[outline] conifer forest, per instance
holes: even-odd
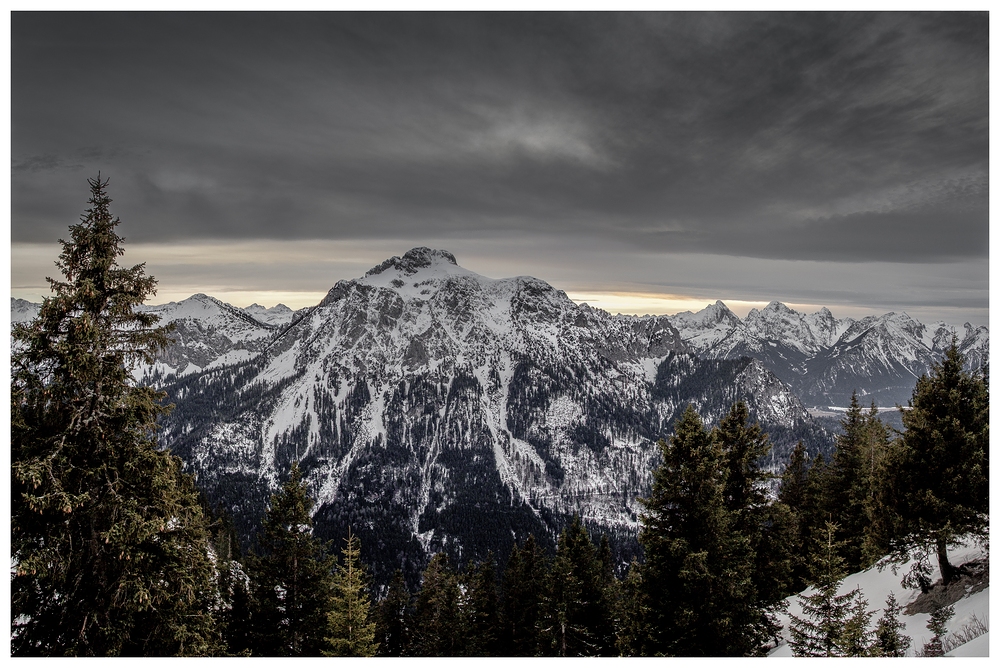
[[[949,548],[967,538],[988,536],[989,368],[969,370],[956,344],[918,381],[896,429],[854,395],[825,457],[798,441],[780,472],[770,467],[773,441],[748,410],[751,397],[734,397],[720,418],[708,418],[691,405],[678,409],[669,434],[658,440],[650,486],[639,495],[638,530],[626,561],[615,537],[573,515],[551,534],[530,526],[510,547],[459,561],[442,549],[420,564],[372,563],[368,536],[345,515],[343,536],[329,541],[315,530],[315,493],[294,455],[269,498],[258,499],[264,514],[247,538],[228,509],[211,502],[179,457],[163,447],[157,435],[177,398],[141,383],[130,372],[137,363],[151,363],[173,335],[153,314],[136,309],[157,290],[144,265],[120,266],[124,247],[105,180],[91,178],[89,206],[62,246],[56,277],[36,319],[13,326],[11,380],[11,651],[14,656],[541,656],[545,657],[612,656],[766,656],[783,631],[795,656],[901,656],[914,647],[901,628],[902,603],[891,596],[873,613],[862,591],[838,592],[845,575],[880,565],[912,564],[902,577],[913,590],[926,592],[961,578],[966,566],[949,561]],[[950,610],[939,605],[932,616],[936,638],[920,652],[940,655]],[[579,438],[593,449],[607,447],[599,430],[580,427]],[[796,594],[802,608],[784,629],[779,616]],[[527,403],[531,384],[521,384]]]

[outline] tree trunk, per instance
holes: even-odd
[[[948,559],[947,548],[947,543],[946,539],[942,537],[937,537],[936,542],[938,560],[943,584],[947,585],[953,580],[956,574],[956,569],[950,563]]]

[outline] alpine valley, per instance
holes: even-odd
[[[720,301],[701,311],[670,316],[616,316],[570,300],[563,292],[531,276],[492,280],[462,268],[448,251],[417,248],[370,269],[362,279],[339,281],[317,306],[293,312],[285,306],[237,308],[201,293],[178,303],[144,307],[174,325],[173,344],[151,365],[135,369],[135,379],[166,391],[174,409],[164,420],[160,440],[184,461],[213,505],[229,512],[245,545],[249,547],[271,495],[298,460],[315,498],[314,519],[319,535],[338,540],[350,530],[359,535],[376,582],[385,583],[398,566],[414,583],[432,553],[444,550],[456,565],[495,554],[501,564],[513,546],[531,535],[551,549],[559,530],[577,513],[592,534],[607,535],[621,564],[638,554],[639,498],[647,494],[658,456],[656,440],[669,437],[673,422],[690,402],[712,424],[740,399],[772,439],[768,467],[780,471],[798,439],[814,454],[831,450],[836,420],[815,418],[805,406],[848,406],[855,391],[863,406],[906,404],[917,380],[956,338],[969,365],[977,369],[988,360],[988,330],[984,327],[921,324],[904,314],[837,319],[827,309],[805,316],[775,301],[741,320]],[[12,322],[31,320],[39,305],[12,298]]]

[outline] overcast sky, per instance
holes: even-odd
[[[107,176],[131,262],[144,262],[161,283],[157,303],[204,291],[236,304],[313,304],[339,279],[359,276],[385,258],[421,244],[451,250],[464,267],[492,277],[530,274],[610,311],[673,312],[723,299],[739,312],[775,299],[808,311],[826,305],[838,316],[903,310],[924,321],[987,324],[989,283],[988,233],[989,21],[986,13],[630,14],[84,14],[16,12],[11,19],[12,295],[39,301],[59,250],[57,242],[85,208],[88,176]]]

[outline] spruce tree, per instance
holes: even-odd
[[[899,615],[902,609],[898,604],[893,593],[890,592],[886,600],[882,615],[877,624],[875,631],[875,648],[877,655],[889,657],[904,657],[911,643],[911,638],[901,633],[905,626],[899,619]]]
[[[787,551],[787,560],[786,581],[775,587],[782,598],[793,592],[800,591],[805,587],[808,576],[808,560],[805,548],[805,540],[809,533],[807,510],[807,486],[810,470],[804,443],[800,440],[793,450],[788,464],[783,471],[777,499],[771,507],[775,525],[774,537]]]
[[[550,570],[540,623],[540,631],[543,655],[564,657],[571,656],[606,656],[615,654],[615,632],[610,592],[604,585],[603,568],[594,545],[577,515],[560,535],[556,555]]]
[[[646,645],[645,637],[648,632],[646,625],[649,615],[648,611],[643,608],[647,601],[645,587],[642,578],[643,570],[637,561],[633,560],[621,585],[620,619],[618,624],[617,645],[620,655],[625,656],[641,656]]]
[[[927,627],[933,634],[932,638],[922,647],[922,656],[927,657],[936,657],[944,655],[943,640],[947,632],[946,625],[948,621],[954,614],[954,606],[939,606],[934,608],[927,623]]]
[[[859,657],[879,655],[874,632],[869,627],[870,620],[874,613],[868,610],[868,603],[858,587],[845,594],[837,594],[845,573],[845,561],[840,554],[845,542],[836,540],[838,529],[835,524],[827,522],[821,547],[817,552],[820,556],[815,571],[815,593],[798,595],[804,617],[792,615],[790,619],[791,646],[794,656],[834,656]]]
[[[891,486],[889,496],[899,518],[900,525],[891,543],[900,560],[904,560],[912,548],[929,544],[936,551],[943,582],[948,583],[958,574],[948,559],[947,548],[967,533],[985,536],[988,528],[988,501],[989,411],[988,388],[983,372],[965,372],[963,358],[953,340],[942,361],[933,365],[930,374],[919,378],[908,407],[902,413],[904,432],[890,456]]]
[[[360,541],[357,536],[349,533],[333,578],[331,609],[328,614],[330,625],[330,635],[327,639],[330,649],[323,652],[327,656],[348,656],[359,657],[374,656],[378,647],[375,637],[375,622],[371,613],[371,603],[368,592],[368,578],[366,570],[360,560]]]
[[[802,505],[798,511],[799,542],[803,555],[801,576],[804,583],[818,583],[817,565],[822,563],[825,555],[827,536],[827,523],[833,522],[832,502],[830,498],[832,473],[821,452],[816,456],[807,473]]]
[[[499,598],[497,590],[497,578],[491,552],[485,560],[468,568],[463,605],[464,624],[467,642],[463,652],[466,656],[480,657],[499,656],[501,627]]]
[[[90,206],[65,242],[57,264],[64,280],[47,279],[54,295],[45,299],[36,320],[13,327],[11,383],[11,652],[16,656],[209,654],[222,651],[210,612],[215,596],[207,526],[192,479],[181,472],[180,460],[157,447],[156,420],[167,411],[160,403],[165,395],[135,384],[130,371],[138,361],[150,363],[167,342],[167,329],[155,327],[158,317],[135,309],[155,292],[155,278],[146,275],[142,264],[127,268],[118,265],[123,239],[115,232],[120,220],[111,215],[107,180],[90,179]]]
[[[836,540],[837,526],[829,522],[825,526],[820,548],[815,551],[819,558],[814,568],[815,592],[811,594],[800,594],[798,598],[802,609],[803,617],[790,615],[790,645],[795,656],[844,656],[842,641],[844,626],[848,617],[849,609],[857,596],[856,591],[846,595],[837,595],[838,590],[845,573],[844,560],[839,553],[844,544]]]
[[[861,568],[869,567],[891,551],[891,541],[897,531],[898,519],[891,501],[887,493],[888,487],[885,483],[891,475],[889,459],[891,447],[888,428],[878,416],[878,411],[873,401],[867,417],[867,440],[864,451],[867,482],[866,497],[864,501],[865,515],[865,524],[861,544]]]
[[[330,649],[327,639],[331,634],[329,615],[332,611],[335,556],[328,553],[327,545],[313,535],[310,511],[313,501],[309,496],[297,463],[293,463],[289,478],[272,498],[263,521],[263,529],[259,542],[264,554],[247,559],[252,589],[252,652],[258,656],[320,656],[324,650]]]
[[[409,641],[411,621],[410,616],[410,594],[408,590],[401,569],[397,569],[394,574],[389,586],[386,596],[379,604],[378,623],[376,629],[376,637],[378,641],[378,655],[390,657],[404,656]]]
[[[794,511],[798,511],[804,506],[806,482],[809,468],[807,461],[807,454],[803,442],[799,440],[792,452],[789,461],[782,474],[779,490],[778,499]]]
[[[859,404],[856,392],[851,397],[850,406],[841,422],[843,433],[838,436],[831,466],[828,493],[831,512],[835,509],[837,523],[840,533],[837,538],[843,543],[843,556],[850,571],[858,570],[863,565],[862,554],[862,545],[868,525],[867,504],[872,483],[867,454],[869,439],[869,422]]]
[[[769,502],[766,489],[772,475],[762,469],[759,464],[771,449],[768,435],[755,423],[749,424],[749,410],[741,400],[722,418],[714,434],[722,449],[725,472],[724,498],[730,531],[729,562],[752,562],[749,585],[742,586],[732,601],[732,614],[739,620],[734,628],[751,635],[759,632],[763,635],[748,641],[755,648],[777,633],[778,627],[768,615],[779,602],[791,576],[792,560],[788,538],[793,529],[791,519],[784,508],[775,508]]]
[[[638,608],[646,615],[642,655],[706,656],[755,654],[774,626],[757,600],[753,584],[755,555],[749,537],[731,528],[738,523],[726,505],[727,467],[717,435],[708,432],[697,413],[690,405],[677,423],[669,445],[661,440],[662,464],[655,470],[651,496],[642,502],[645,507],[639,539],[646,553],[642,575],[645,591]]]
[[[462,634],[463,629],[460,604],[461,593],[457,576],[449,566],[447,556],[443,553],[438,553],[433,556],[424,572],[420,589],[417,594],[414,609],[411,641],[408,654],[414,656],[436,657],[461,656],[466,642]]]
[[[503,620],[504,630],[501,648],[506,656],[535,656],[539,649],[539,615],[547,581],[548,561],[544,552],[534,539],[530,534],[522,546],[513,548],[503,575]]]
[[[854,657],[861,657],[870,656],[874,653],[874,633],[869,627],[870,620],[874,613],[868,610],[868,602],[861,593],[860,589],[856,588],[849,593],[850,603],[847,609],[847,616],[841,631],[838,644],[843,656]]]

